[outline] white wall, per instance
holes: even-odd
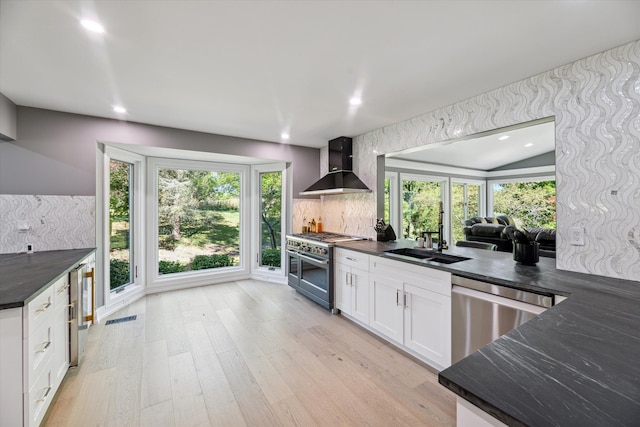
[[[557,232],[557,265],[559,269],[633,280],[640,278],[640,118],[640,41],[636,41],[408,120],[354,138],[354,168],[357,175],[372,189],[376,188],[376,155],[462,137],[484,131],[555,115],[556,131]],[[341,218],[344,224],[338,231],[375,237],[375,232],[362,224],[362,220],[376,215],[376,192],[365,195],[324,196],[322,217]],[[570,246],[569,234],[572,227],[585,228],[585,246]],[[321,152],[321,167],[325,164],[326,152]]]

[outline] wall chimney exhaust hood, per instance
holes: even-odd
[[[363,193],[372,191],[352,172],[352,138],[342,136],[329,141],[328,152],[329,173],[323,177],[304,191],[299,193],[301,195],[344,194],[351,193]]]

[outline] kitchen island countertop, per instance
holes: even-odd
[[[78,249],[38,252],[30,254],[0,254],[0,310],[12,308],[22,307],[42,292],[46,286],[66,274],[80,261],[93,252],[95,248]]]
[[[555,259],[541,257],[536,266],[520,265],[513,261],[512,254],[461,247],[455,247],[443,252],[473,259],[452,264],[407,260],[403,261],[451,272],[455,275],[541,293],[568,296],[566,300],[439,373],[439,382],[463,398],[508,425],[520,426],[573,425],[588,426],[639,425],[640,413],[640,282],[610,278],[555,269]],[[414,246],[414,241],[389,242],[358,241],[339,243],[338,247],[399,260],[383,252],[392,249]]]

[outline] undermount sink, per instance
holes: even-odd
[[[431,250],[408,248],[403,248],[386,251],[384,253],[394,256],[403,257],[407,257],[420,260],[437,262],[445,264],[450,264],[471,259],[470,258],[439,253]]]

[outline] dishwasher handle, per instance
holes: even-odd
[[[549,295],[540,294],[532,292],[489,283],[454,275],[452,275],[451,281],[454,286],[456,285],[465,288],[476,290],[487,294],[494,295],[521,302],[547,308],[553,307],[553,296]]]
[[[548,308],[541,306],[532,304],[492,294],[454,285],[452,288],[452,294],[463,295],[472,298],[512,308],[516,310],[532,313],[538,315],[544,312]]]

